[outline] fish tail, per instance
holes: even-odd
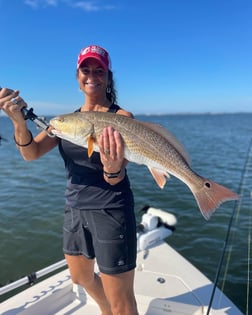
[[[196,191],[192,189],[192,191],[194,195],[199,207],[202,214],[206,220],[209,220],[211,216],[214,212],[223,202],[231,200],[238,200],[239,198],[238,194],[221,185],[218,184],[210,180],[204,179],[204,184],[202,188]]]

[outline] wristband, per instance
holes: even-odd
[[[20,144],[16,141],[15,136],[14,134],[14,140],[17,146],[24,147],[28,146],[32,143],[33,139],[33,136],[30,130],[29,131],[30,137],[31,137],[28,143],[24,144]]]
[[[107,172],[104,171],[104,175],[108,178],[110,179],[111,178],[118,178],[121,172],[121,168],[119,171],[115,173],[111,173]]]

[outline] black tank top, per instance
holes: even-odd
[[[87,149],[76,145],[66,140],[60,139],[59,144],[59,151],[65,163],[67,182],[65,194],[66,200],[66,204],[74,208],[85,210],[110,209],[115,209],[123,207],[133,207],[134,201],[127,174],[126,174],[124,179],[119,183],[115,185],[111,185],[106,182],[103,177],[103,166],[100,159],[100,154],[97,152],[93,152],[92,156],[89,158],[87,153]],[[107,111],[116,113],[120,108],[119,106],[113,103]]]

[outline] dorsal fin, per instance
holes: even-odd
[[[179,142],[177,138],[164,127],[160,125],[153,123],[140,121],[141,124],[157,133],[164,138],[180,153],[187,163],[189,165],[191,165],[191,160],[188,153],[187,152],[183,145]]]

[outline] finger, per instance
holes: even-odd
[[[105,130],[103,130],[100,136],[99,141],[99,148],[102,161],[104,159],[106,159],[106,156],[109,152],[109,148],[107,142],[107,134]]]
[[[103,133],[101,133],[99,139],[99,144],[98,142],[99,146],[100,154],[103,154],[104,152],[104,138]]]
[[[110,152],[110,156],[112,159],[116,159],[117,153],[116,142],[115,137],[115,133],[114,135],[115,130],[111,127],[109,127],[107,128],[108,136],[108,143]]]
[[[18,103],[19,101],[20,103],[20,99],[18,97],[14,97],[16,98],[13,98],[10,100],[12,103],[17,105]]]
[[[115,130],[114,132],[114,136],[116,149],[116,154],[118,159],[123,159],[124,155],[124,147],[123,140],[120,133],[119,132]]]
[[[16,91],[10,89],[4,88],[2,88],[0,92],[0,108],[3,108],[4,104],[5,104],[5,102],[9,101],[13,98],[17,97],[19,95],[19,91],[16,90]]]
[[[7,88],[1,88],[0,91],[1,98],[9,97],[11,97],[9,98],[18,96],[19,92],[18,90],[15,90]]]
[[[21,109],[25,107],[27,107],[27,103],[20,97],[19,96],[12,98],[10,101],[11,103],[19,106],[20,108]]]
[[[12,119],[16,121],[20,121],[24,119],[24,115],[22,112],[22,108],[26,107],[26,103],[21,99],[19,99],[17,103],[15,103],[12,101],[11,100],[4,103],[3,107],[2,105],[2,110]]]
[[[105,154],[109,155],[110,153],[111,147],[110,149],[110,144],[109,133],[108,128],[104,128],[103,133],[103,150],[104,154]]]

